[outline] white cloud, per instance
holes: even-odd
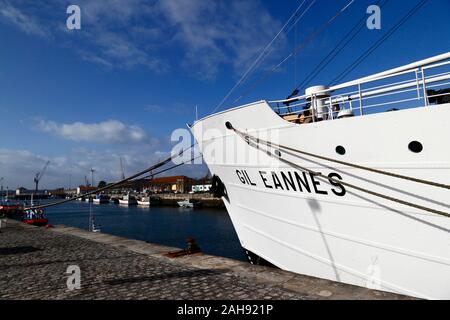
[[[77,4],[81,9],[81,30],[68,31],[65,27],[65,10],[61,12],[71,2],[52,0],[38,5],[32,0],[22,0],[12,3],[0,0],[0,4],[5,4],[0,13],[12,23],[28,33],[39,35],[49,34],[63,45],[74,48],[83,60],[109,68],[143,68],[158,73],[165,73],[174,65],[182,65],[193,75],[203,79],[214,79],[224,65],[231,65],[239,76],[281,27],[281,23],[269,13],[259,0],[234,1],[224,0],[166,0],[149,2],[144,0],[106,0],[100,1],[78,0]],[[276,51],[284,47],[286,39],[283,34],[275,45]],[[45,32],[40,26],[46,26]]]
[[[4,177],[3,185],[11,190],[21,186],[28,188],[34,188],[33,179],[35,174],[40,171],[49,159],[50,163],[40,183],[41,189],[62,187],[68,187],[70,182],[72,188],[84,183],[85,176],[90,180],[90,169],[94,167],[94,185],[101,180],[109,182],[117,181],[121,177],[120,156],[123,160],[125,174],[128,176],[149,167],[168,155],[168,153],[162,153],[150,148],[139,148],[138,147],[116,150],[91,150],[84,148],[78,148],[63,156],[45,156],[36,154],[27,150],[0,149],[0,177]],[[181,166],[173,171],[168,171],[163,175],[173,175],[182,174],[194,177],[201,177],[208,171],[204,165]]]
[[[232,64],[237,73],[243,73],[243,69],[249,65],[258,53],[269,41],[280,27],[280,23],[269,14],[259,1],[237,1],[169,0],[159,1],[161,10],[169,21],[177,28],[174,38],[187,48],[184,64],[193,68],[200,77],[207,78],[214,78],[219,71],[220,65],[225,64]],[[284,45],[285,39],[283,35],[276,45],[280,47]]]
[[[18,27],[23,31],[28,34],[37,35],[37,36],[46,37],[48,34],[47,30],[32,17],[27,15],[20,10],[10,4],[9,2],[0,0],[0,15],[8,22]]]
[[[84,122],[65,123],[59,124],[53,121],[40,120],[37,127],[41,131],[55,134],[66,139],[79,142],[86,141],[86,142],[109,143],[157,143],[156,139],[150,138],[141,127],[134,125],[128,125],[116,120],[109,120],[97,123],[82,123]]]
[[[82,39],[86,41],[90,44],[91,48],[87,48],[81,52],[81,56],[84,60],[104,66],[129,69],[137,67],[144,67],[157,73],[162,73],[168,70],[168,64],[164,58],[158,57],[154,51],[147,45],[149,41],[160,40],[161,33],[159,29],[151,26],[147,26],[146,20],[151,19],[151,4],[142,0],[112,0],[102,1],[80,0],[79,4],[82,14],[82,29],[80,33]]]

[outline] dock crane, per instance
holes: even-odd
[[[50,162],[51,161],[47,161],[45,165],[41,171],[37,173],[36,174],[34,178],[35,188],[35,192],[39,191],[38,190],[38,185],[48,166]]]

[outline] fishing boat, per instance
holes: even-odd
[[[101,194],[97,195],[96,195],[94,199],[93,197],[93,203],[98,204],[102,204],[109,203],[109,197],[105,195]]]
[[[13,218],[16,217],[20,217],[23,213],[23,205],[18,202],[13,201],[6,199],[4,201],[0,202],[0,214],[4,214],[5,216]]]
[[[271,101],[263,100],[216,113],[195,122],[191,128],[213,177],[214,192],[222,197],[242,245],[251,262],[267,262],[282,269],[310,276],[427,299],[450,299],[450,189],[449,185],[450,151],[448,147],[450,110],[450,52],[355,80],[331,86],[314,86],[287,99]]]
[[[141,206],[150,206],[151,201],[150,198],[151,197],[141,197],[137,199],[137,204]]]
[[[127,194],[122,197],[122,199],[119,199],[119,204],[122,205],[128,205],[126,206],[133,205],[137,205],[137,202],[135,197],[130,195],[131,194]]]
[[[201,202],[197,200],[191,199],[185,199],[185,200],[177,202],[180,207],[185,208],[196,208],[201,206]]]
[[[29,209],[24,212],[23,216],[22,221],[23,222],[30,225],[39,226],[46,226],[48,223],[48,219],[45,217],[44,212],[42,209]]]

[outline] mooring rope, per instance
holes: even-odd
[[[445,212],[406,201],[383,194],[370,190],[360,187],[350,183],[327,176],[323,174],[301,166],[285,159],[284,159],[279,155],[274,154],[268,150],[266,150],[266,154],[271,157],[275,158],[284,163],[292,167],[298,168],[300,170],[325,179],[331,182],[337,183],[359,191],[397,203],[414,208],[450,218],[450,213]],[[259,150],[263,150],[259,146],[259,142],[271,143],[266,141],[259,139],[240,131],[236,129],[228,122],[227,128],[234,131],[239,136],[251,146]],[[275,145],[282,148],[289,149],[288,148],[280,145],[274,144],[265,144],[268,146]],[[249,138],[255,142],[257,144],[252,144],[249,139]],[[295,149],[289,148],[290,150],[295,152]]]
[[[47,204],[40,205],[28,207],[24,208],[24,210],[37,209],[41,209],[54,206],[63,204],[69,202],[104,191],[110,189],[115,188],[124,184],[151,171],[152,171],[161,167],[193,148],[197,144],[193,144],[188,148],[182,150],[178,153],[170,156],[150,167],[131,176],[106,186],[81,195],[77,196],[71,198]],[[180,166],[187,163],[188,161],[185,162],[172,167],[172,169]],[[168,169],[159,172],[158,174],[168,170]]]
[[[274,147],[279,148],[298,153],[331,162],[333,162],[352,167],[380,174],[397,178],[411,181],[432,186],[446,189],[450,189],[450,185],[422,179],[412,177],[403,175],[381,170],[360,165],[336,159],[323,156],[281,145],[272,142],[257,138],[233,128],[236,132],[244,135],[248,137],[258,143],[260,142],[270,147]]]
[[[149,179],[147,178],[153,179],[153,177],[163,173],[174,169],[187,164],[200,158],[202,158],[202,155],[199,155],[199,156],[191,158],[191,159],[176,165],[170,167],[159,171],[155,173],[152,173],[148,175],[143,177],[142,179]]]

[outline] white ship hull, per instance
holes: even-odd
[[[135,205],[137,204],[136,200],[127,200],[119,199],[119,203],[120,205],[124,205],[128,206],[131,205]]]
[[[150,206],[150,201],[145,201],[137,200],[137,204],[140,206]]]
[[[194,208],[194,204],[188,200],[183,200],[185,201],[181,201],[177,202],[178,205],[183,208]]]
[[[450,299],[450,219],[387,200],[340,185],[332,184],[329,180],[311,176],[249,145],[233,131],[226,128],[225,123],[230,122],[234,127],[251,135],[296,149],[369,167],[446,184],[450,183],[450,150],[448,140],[450,136],[450,105],[447,104],[302,125],[293,124],[284,120],[275,113],[266,102],[263,101],[220,113],[196,122],[192,130],[211,173],[221,178],[229,195],[224,201],[243,247],[282,269],[325,279],[428,299]],[[414,182],[378,174],[306,156],[297,156],[281,151],[281,157],[302,167],[334,177],[370,190],[441,211],[450,212],[450,191]],[[424,145],[424,152],[414,153],[408,150],[408,144],[416,139]],[[345,147],[347,153],[342,156],[335,152],[336,145]],[[292,176],[292,186],[283,178]]]
[[[109,203],[109,200],[107,199],[100,199],[94,198],[93,201],[93,203],[98,204],[104,204]]]

